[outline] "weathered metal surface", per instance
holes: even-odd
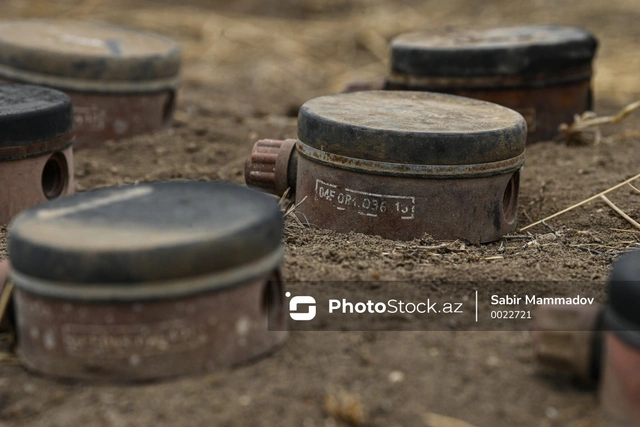
[[[605,351],[601,384],[599,393],[602,408],[601,415],[601,427],[640,427],[640,352],[638,347],[632,346],[622,340],[614,332],[606,332],[605,337]]]
[[[546,25],[548,26],[527,26],[471,31],[462,31],[443,34],[411,33],[400,35],[391,42],[391,72],[387,79],[386,90],[419,90],[447,93],[495,102],[520,112],[528,120],[528,142],[550,139],[557,134],[559,124],[572,121],[574,115],[592,108],[592,93],[591,89],[592,63],[597,47],[597,40],[589,33],[578,28]]]
[[[300,109],[298,120],[298,140],[317,150],[337,155],[372,161],[413,165],[466,165],[495,162],[510,159],[523,153],[526,124],[522,117],[510,109],[494,104],[478,100],[442,94],[424,92],[376,91],[366,91],[319,97],[306,102]]]
[[[493,241],[516,229],[516,218],[518,194],[518,172],[475,178],[451,178],[431,179],[368,174],[324,165],[300,156],[298,163],[298,172],[296,198],[299,204],[295,212],[300,220],[321,228],[326,228],[346,233],[353,231],[391,239],[410,240],[428,234],[437,239],[451,240],[458,239],[474,243]]]
[[[285,319],[280,310],[283,299],[279,269],[284,253],[281,242],[283,219],[278,204],[273,198],[238,185],[219,182],[181,182],[150,183],[101,189],[58,200],[27,210],[14,220],[9,232],[10,278],[14,285],[19,355],[25,365],[36,371],[61,377],[112,380],[141,380],[201,372],[243,362],[271,349],[282,341],[285,335],[271,333],[267,325],[278,325],[283,331]]]
[[[603,307],[599,305],[589,306],[557,306],[550,305],[537,307],[533,317],[533,324],[531,330],[533,346],[536,357],[543,365],[572,374],[585,383],[592,383],[597,381],[600,375],[600,368],[602,348],[602,327],[601,323]]]
[[[519,76],[561,71],[590,64],[595,54],[598,42],[592,34],[582,28],[554,25],[524,25],[509,27],[499,27],[484,29],[462,29],[436,33],[417,32],[401,34],[391,41],[392,69],[409,74],[425,76],[457,76],[474,77]]]
[[[42,297],[19,289],[15,291],[18,332],[19,356],[26,367],[41,373],[67,378],[122,381],[148,380],[211,371],[239,364],[260,356],[282,344],[287,335],[284,329],[285,315],[283,310],[269,304],[281,305],[284,298],[280,281],[260,279],[223,289],[180,298],[160,300],[144,300],[114,303],[65,300]],[[269,314],[272,328],[280,331],[267,331],[267,323]]]
[[[56,88],[68,94],[73,99],[75,128],[77,135],[77,148],[84,148],[108,140],[117,139],[160,130],[170,123],[174,108],[177,89],[179,85],[180,49],[175,42],[153,34],[130,30],[103,24],[69,21],[13,21],[0,24],[0,78],[5,82],[31,83]]]
[[[43,79],[37,83],[49,85],[56,79],[54,85],[73,89],[122,91],[123,85],[132,91],[136,85],[146,90],[175,83],[181,60],[180,46],[170,39],[151,33],[101,23],[59,19],[41,19],[37,20],[13,20],[0,23],[0,74],[19,75]]]
[[[289,188],[291,192],[295,192],[297,168],[297,155],[295,148],[297,140],[293,139],[279,140],[266,139],[257,141],[254,145],[250,156],[245,163],[245,181],[248,186],[261,189],[266,192],[280,196]]]
[[[111,94],[85,93],[65,91],[71,97],[74,107],[74,127],[76,131],[76,148],[85,148],[98,145],[107,140],[115,140],[141,134],[149,133],[169,127],[171,123],[175,107],[176,97],[176,91],[166,91],[158,93],[142,94]]]
[[[602,408],[602,425],[615,427],[630,426],[640,426],[640,312],[638,308],[640,304],[640,250],[622,256],[613,266],[610,279],[609,298],[605,311],[605,342],[606,348],[602,371],[602,380],[600,386],[600,397]]]
[[[400,79],[391,77],[386,86],[390,90],[421,90],[445,93],[493,102],[508,107],[522,114],[527,123],[528,132],[527,143],[545,140],[550,140],[558,134],[558,128],[561,123],[572,123],[574,115],[592,109],[592,97],[590,77],[559,83],[549,83],[542,80],[537,82],[532,79],[522,80],[520,86],[503,87],[499,82],[492,87],[484,86],[473,86],[473,82],[463,82],[457,81],[447,84],[445,79],[439,79],[438,85],[430,85],[425,81],[418,82],[410,79],[405,83],[400,83]]]
[[[333,154],[313,148],[301,142],[297,142],[297,151],[300,155],[317,162],[336,167],[366,173],[383,175],[428,178],[472,178],[489,176],[516,171],[521,168],[524,163],[524,152],[518,155],[508,159],[492,162],[473,164],[406,164],[369,160]]]
[[[73,194],[74,190],[73,165],[73,156],[71,144],[72,136],[68,136],[68,143],[66,148],[47,154],[14,160],[0,160],[0,181],[4,190],[0,193],[0,224],[8,224],[12,218],[26,209],[43,202],[65,195]]]
[[[72,146],[75,138],[72,130],[71,103],[70,98],[60,92],[45,88],[26,85],[0,85],[0,114],[3,119],[0,123],[0,182],[2,186],[0,193],[0,224],[6,224],[17,214],[25,209],[40,203],[73,193],[73,163]]]

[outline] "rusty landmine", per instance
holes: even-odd
[[[585,384],[592,384],[597,382],[600,376],[603,346],[602,339],[602,325],[603,309],[602,305],[584,306],[566,306],[545,305],[535,308],[532,330],[532,339],[535,356],[544,365],[571,374]]]
[[[297,143],[295,147],[288,141],[261,140],[255,146],[244,171],[247,184],[281,196],[288,185],[295,193],[297,206],[295,211],[301,220],[314,226],[345,232],[353,231],[395,239],[408,240],[421,237],[426,233],[437,239],[453,240],[458,239],[474,243],[493,241],[516,229],[519,181],[519,170],[524,161],[526,125],[522,116],[507,108],[486,102],[443,94],[401,91],[368,91],[321,97],[305,103],[299,113]]]
[[[171,124],[179,84],[180,48],[175,42],[155,35],[102,24],[60,20],[30,20],[0,23],[0,80],[7,82],[31,83],[56,88],[68,94],[72,100],[74,108],[74,126],[77,137],[76,149],[99,144],[104,141],[123,138],[159,130]]]
[[[6,224],[16,215],[25,209],[40,203],[73,193],[73,165],[72,146],[74,139],[72,128],[72,106],[68,96],[55,90],[35,86],[34,85],[0,85],[0,181],[4,190],[0,193],[0,224]]]
[[[489,101],[511,108],[521,113],[528,122],[528,142],[552,139],[558,132],[558,125],[572,121],[574,116],[592,108],[591,78],[593,73],[592,64],[597,48],[597,39],[587,31],[577,28],[547,25],[540,25],[451,32],[443,34],[409,33],[398,36],[391,42],[391,72],[387,79],[385,87],[391,90],[416,90],[447,93]]]
[[[605,334],[604,338],[605,348],[600,387],[601,413],[603,425],[615,427],[630,426],[640,426],[640,312],[638,308],[640,304],[640,251],[635,251],[622,257],[614,264],[610,280],[609,300],[605,309]]]
[[[9,232],[10,279],[13,284],[19,358],[26,367],[37,372],[64,378],[121,381],[148,380],[209,371],[245,362],[275,349],[286,338],[283,287],[279,272],[283,254],[281,243],[283,220],[277,201],[265,194],[233,184],[217,182],[183,182],[143,184],[100,189],[57,200],[26,211],[13,221]]]

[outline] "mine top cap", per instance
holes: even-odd
[[[52,139],[70,132],[73,126],[72,105],[70,98],[63,93],[56,90],[30,85],[0,84],[0,148],[15,147]]]
[[[527,75],[562,71],[568,68],[589,66],[595,54],[598,42],[592,34],[580,28],[550,25],[537,25],[462,31],[439,34],[420,32],[401,34],[391,41],[392,71],[397,73],[418,76],[461,77]]]
[[[8,237],[8,251],[12,269],[25,276],[61,283],[96,284],[130,284],[169,281],[182,278],[190,278],[243,269],[249,270],[262,260],[281,257],[281,241],[284,220],[276,199],[263,193],[232,183],[195,181],[172,181],[140,184],[106,188],[76,194],[28,209],[13,220]]]
[[[400,91],[365,91],[320,97],[306,102],[299,111],[298,128],[298,137],[301,142],[315,149],[335,155],[372,161],[401,164],[426,165],[468,165],[495,162],[514,158],[525,152],[526,122],[520,114],[510,109],[492,103],[450,95],[422,92]]]
[[[636,251],[623,255],[614,263],[610,277],[609,298],[607,312],[609,320],[613,320],[608,326],[616,331],[623,332],[631,332],[633,336],[629,343],[640,348],[640,334],[636,331],[640,331],[640,298],[640,249]]]
[[[24,21],[7,21],[0,23],[0,76],[36,83],[48,83],[46,76],[81,80],[109,82],[138,82],[160,80],[175,80],[179,73],[181,52],[178,44],[169,39],[153,34],[126,29],[106,24],[60,20],[28,20]],[[53,81],[61,86],[65,85],[64,81]]]

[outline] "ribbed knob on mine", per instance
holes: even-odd
[[[532,330],[532,336],[534,351],[537,358],[542,364],[575,375],[583,381],[588,383],[597,380],[599,373],[599,366],[601,347],[601,323],[603,307],[599,305],[585,306],[573,306],[567,305],[561,306],[547,305],[538,307],[535,312]]]
[[[295,167],[289,167],[295,165],[292,158],[296,143],[295,139],[278,140],[268,139],[264,139],[256,142],[253,147],[250,158],[245,161],[245,181],[247,186],[257,188],[269,193],[282,196],[287,189],[291,187],[291,191],[295,191]]]

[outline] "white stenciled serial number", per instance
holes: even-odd
[[[101,131],[105,129],[107,120],[106,115],[106,111],[95,105],[89,106],[74,106],[74,125],[77,127],[93,131]]]
[[[340,188],[336,185],[316,179],[315,192],[315,200],[325,200],[332,203],[335,208],[340,211],[354,210],[361,215],[371,217],[377,217],[383,215],[397,215],[404,220],[410,220],[414,219],[415,209],[415,197],[411,196],[403,196],[379,194],[372,193],[345,188]]]

